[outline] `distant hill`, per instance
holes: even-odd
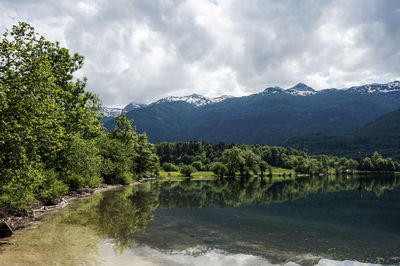
[[[147,106],[134,109],[126,114],[128,118],[133,119],[137,130],[141,132],[145,131],[152,142],[191,140],[202,140],[214,143],[218,141],[251,144],[282,145],[289,137],[315,132],[320,132],[324,134],[340,134],[372,121],[380,116],[398,109],[400,105],[400,82],[396,81],[385,84],[372,84],[344,89],[329,89],[317,91],[302,83],[286,90],[278,87],[270,87],[259,93],[242,97],[225,97],[215,100],[197,94],[181,97],[167,97]],[[115,125],[113,119],[104,122],[105,126],[110,129]]]
[[[345,134],[307,134],[290,138],[285,142],[285,146],[289,146],[294,148],[303,150],[310,153],[319,154],[327,154],[350,157],[370,156],[376,150],[386,157],[390,157],[397,160],[400,160],[400,109],[380,117],[375,120]]]

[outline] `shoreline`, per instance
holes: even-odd
[[[39,201],[34,204],[21,215],[6,215],[0,218],[0,229],[8,230],[10,232],[3,234],[5,235],[0,235],[0,246],[8,244],[8,240],[16,231],[27,227],[35,223],[35,219],[43,215],[56,211],[60,210],[67,206],[69,202],[83,198],[86,198],[94,194],[127,186],[137,185],[148,179],[143,179],[140,181],[136,181],[126,185],[119,184],[115,185],[102,184],[100,187],[94,188],[82,188],[75,191],[71,191],[60,199],[54,200],[55,204],[50,205],[46,205]]]

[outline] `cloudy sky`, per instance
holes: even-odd
[[[290,87],[301,81],[316,89],[339,88],[374,82],[387,82],[400,79],[400,1],[394,0],[340,0],[336,1],[258,0],[90,0],[81,1],[60,0],[0,0],[0,32],[20,21],[29,22],[41,34],[52,41],[57,40],[72,52],[77,52],[85,56],[85,65],[79,74],[89,77],[88,90],[99,94],[105,106],[123,106],[132,101],[147,103],[169,95],[179,96],[197,93],[212,97],[227,94],[238,96],[258,92],[269,86]]]

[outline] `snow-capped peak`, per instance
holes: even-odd
[[[212,103],[217,103],[225,100],[231,98],[235,97],[234,96],[228,95],[223,95],[218,97],[212,98],[210,99],[214,102]]]
[[[364,85],[360,86],[355,86],[347,89],[347,91],[355,93],[367,94],[367,93],[371,94],[384,93],[389,93],[400,92],[400,81],[395,81],[385,84],[376,84],[378,83]]]
[[[232,96],[225,95],[214,98],[210,98],[197,94],[191,94],[193,95],[183,96],[171,96],[163,98],[153,103],[154,104],[158,104],[168,102],[176,102],[181,101],[186,102],[193,105],[197,107],[215,103],[220,102],[228,98],[231,98]]]
[[[298,83],[297,85],[291,88],[285,90],[285,92],[292,95],[301,96],[313,95],[313,94],[317,93],[315,90],[303,83]]]
[[[127,113],[135,109],[140,108],[146,106],[146,104],[143,104],[135,102],[131,102],[122,109],[122,113]]]

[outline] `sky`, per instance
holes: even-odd
[[[76,52],[85,56],[85,64],[76,77],[86,76],[88,80],[87,90],[97,93],[107,107],[122,107],[130,102],[149,103],[167,96],[181,96],[196,93],[211,97],[226,95],[240,96],[259,92],[270,86],[290,87],[302,81],[315,89],[341,88],[370,83],[384,83],[400,79],[400,1],[394,0],[309,0],[275,0],[88,0],[82,1],[60,0],[0,0],[0,33],[21,21],[28,22],[42,35],[51,41],[58,41],[72,53]]]

